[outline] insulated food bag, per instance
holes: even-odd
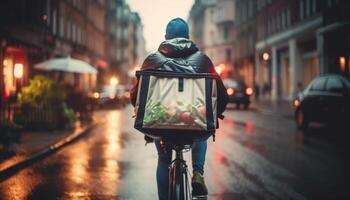
[[[219,77],[217,75],[205,73],[200,74],[183,74],[174,72],[150,70],[137,71],[136,75],[139,79],[138,91],[135,109],[136,114],[135,125],[136,129],[144,133],[151,135],[162,136],[162,134],[214,134],[217,126],[217,92],[216,81]]]

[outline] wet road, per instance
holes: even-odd
[[[227,200],[266,199],[349,199],[349,193],[346,189],[345,183],[348,166],[346,162],[346,157],[347,150],[344,130],[337,130],[313,128],[307,135],[297,131],[292,119],[272,114],[253,111],[229,110],[217,133],[216,142],[209,141],[205,171],[205,178],[209,191],[209,199]],[[152,200],[156,199],[156,193],[155,172],[157,155],[153,144],[145,147],[142,135],[133,130],[132,110],[131,106],[125,109],[100,111],[97,115],[103,123],[81,139],[46,158],[21,171],[0,184],[0,199],[97,199],[109,199]],[[186,153],[185,157],[190,162],[190,154]]]

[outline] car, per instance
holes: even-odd
[[[93,95],[91,95],[95,100],[96,104],[100,107],[102,107],[108,105],[125,105],[125,100],[126,92],[123,86],[121,85],[114,86],[110,85],[105,85],[107,86],[104,86],[99,90],[91,94]]]
[[[240,80],[228,79],[224,79],[223,82],[227,90],[227,93],[229,97],[229,103],[235,103],[237,108],[239,109],[241,104],[242,105],[244,106],[244,109],[248,109],[249,106],[251,102],[250,101],[250,97],[253,93],[253,89],[247,86],[244,81]]]
[[[312,80],[310,84],[301,92],[298,95],[293,101],[293,103],[295,110],[295,118],[298,129],[305,130],[309,127],[309,122],[315,122],[332,125],[339,123],[348,123],[344,120],[348,120],[350,116],[350,80],[340,75],[329,74],[327,75],[322,75]]]

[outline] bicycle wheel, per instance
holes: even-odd
[[[185,188],[185,180],[186,182],[185,173],[186,173],[183,168],[180,160],[175,160],[170,170],[170,185],[170,189],[169,193],[170,197],[171,200],[188,200]]]

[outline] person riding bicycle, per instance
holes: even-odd
[[[151,69],[184,73],[216,73],[212,61],[204,53],[200,52],[196,46],[189,38],[189,27],[185,20],[179,18],[175,18],[168,23],[166,29],[165,41],[160,44],[157,52],[150,55],[146,58],[142,66],[141,70],[146,70]],[[203,178],[205,159],[207,147],[207,140],[203,141],[195,141],[192,150],[192,157],[193,175],[191,184],[193,189],[192,194],[195,195],[207,195],[208,191]],[[155,145],[158,152],[158,161],[156,177],[157,179],[158,195],[160,200],[167,199],[168,197],[168,184],[169,178],[168,176],[172,153],[171,146],[166,144],[165,147],[161,145],[160,140],[156,140]],[[218,80],[217,85],[218,98],[217,109],[218,117],[223,118],[222,114],[226,107],[228,100],[226,89],[221,80]],[[135,106],[137,95],[138,82],[131,93],[131,99],[133,106]],[[146,136],[146,140],[151,139]]]

